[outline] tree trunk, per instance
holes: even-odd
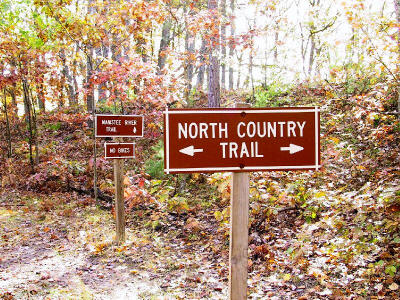
[[[12,154],[12,153],[11,134],[9,121],[8,112],[6,92],[6,89],[3,90],[4,94],[4,110],[6,121],[6,133],[8,146],[7,153],[8,158],[10,158]]]
[[[394,0],[397,23],[400,23],[400,0]],[[399,54],[398,62],[399,62],[400,60],[400,28],[398,28],[398,35],[397,39],[398,47],[398,56]],[[400,86],[398,82],[398,86],[397,90],[398,94],[398,100],[397,98],[398,104],[398,111],[400,114]],[[399,63],[397,65],[397,72],[399,72],[400,66],[399,67]],[[400,121],[400,115],[399,113],[398,118]]]
[[[86,103],[88,112],[93,112],[94,110],[94,90],[93,86],[90,81],[90,79],[93,73],[93,64],[92,62],[93,50],[91,47],[87,47],[89,48],[89,52],[87,57],[86,70],[86,83],[85,81],[87,91],[86,92]]]
[[[128,61],[129,57],[129,54],[130,48],[129,44],[125,46],[123,46],[124,54],[124,60],[127,61]]]
[[[200,65],[198,69],[197,80],[197,81],[196,85],[197,89],[201,90],[203,89],[204,81],[205,66],[207,50],[206,41],[203,37],[199,53],[200,55]]]
[[[33,149],[33,128],[32,124],[31,107],[31,100],[29,94],[28,82],[24,77],[22,81],[23,83],[23,95],[25,111],[26,119],[28,127],[29,134],[28,138],[29,144],[29,157],[31,168],[32,173],[34,173]]]
[[[162,35],[160,43],[159,51],[158,56],[158,73],[160,74],[165,66],[167,55],[165,52],[167,49],[170,43],[171,39],[171,34],[170,36],[172,24],[171,20],[166,20],[163,24],[162,31]]]
[[[221,66],[221,84],[222,90],[225,90],[226,61],[226,25],[225,21],[226,17],[226,0],[221,0],[221,12],[223,20],[222,19],[221,32],[221,61],[222,59]]]
[[[77,73],[78,64],[77,60],[75,58],[76,56],[74,55],[74,59],[72,65],[73,66],[72,71],[72,80],[74,88],[75,93],[74,98],[76,102],[77,105],[79,101],[78,94],[78,89],[79,89],[77,80],[77,76],[76,71]],[[77,54],[79,49],[78,44],[76,44],[75,49],[75,54]]]
[[[17,87],[16,83],[13,83],[13,87],[10,90],[10,94],[12,99],[12,103],[11,101],[13,107],[17,107],[16,92]]]
[[[97,177],[97,160],[96,162],[97,154],[97,146],[94,126],[96,110],[95,104],[94,93],[94,86],[90,83],[90,79],[93,73],[93,47],[90,45],[88,48],[86,67],[86,86],[87,90],[86,99],[88,112],[91,112],[92,117],[93,121],[93,170],[94,168],[93,181],[94,195],[95,201],[98,205]],[[95,9],[92,5],[94,0],[88,0],[88,14],[92,14],[95,13]]]
[[[35,152],[35,164],[38,165],[39,163],[39,142],[38,135],[37,120],[37,116],[35,106],[32,101],[32,123],[32,124],[34,136]],[[33,89],[29,88],[30,94],[30,98],[33,99],[33,95],[32,90]]]
[[[36,87],[37,99],[37,104],[39,108],[40,111],[45,111],[45,100],[44,91],[44,87],[42,83],[38,83]]]
[[[309,56],[309,63],[308,74],[308,78],[310,79],[312,75],[314,61],[315,53],[315,38],[314,34],[311,34],[310,36],[311,42],[311,46]],[[313,27],[310,29],[313,30]]]
[[[230,31],[229,50],[229,61],[230,59],[229,68],[229,90],[233,90],[234,83],[233,74],[233,66],[234,46],[235,29],[234,18],[235,0],[231,0],[230,5],[231,12],[230,21],[230,26],[231,30]]]
[[[242,58],[242,54],[243,56],[242,52],[240,56],[238,56],[238,64],[239,62],[238,70],[238,74],[236,86],[236,89],[239,89],[241,85],[240,84],[241,80],[241,76],[242,64],[243,66],[242,61],[243,61]]]
[[[112,39],[113,41],[111,47],[111,52],[112,60],[116,62],[121,63],[121,59],[122,55],[121,56],[121,51],[118,46],[119,41],[117,36],[115,35],[114,34]]]
[[[71,76],[69,68],[66,62],[65,50],[61,48],[60,52],[60,56],[62,61],[63,66],[62,73],[66,84],[65,88],[66,87],[68,95],[68,100],[69,106],[73,106],[77,104],[76,102],[75,95],[75,90],[74,88],[72,76]]]
[[[211,44],[209,50],[209,64],[208,71],[209,69],[208,82],[208,107],[220,107],[220,95],[219,64],[217,56],[216,56],[214,48],[216,47],[217,41],[215,36],[211,38]],[[208,9],[212,10],[216,10],[218,8],[218,4],[217,0],[208,0]],[[213,22],[214,24],[217,22]]]
[[[185,28],[186,32],[185,37],[185,55],[186,55],[184,63],[184,75],[186,83],[185,93],[185,98],[188,103],[189,99],[192,88],[193,70],[193,67],[192,56],[194,52],[195,43],[194,42],[194,37],[189,31],[187,28],[187,8],[185,4],[184,8],[185,20]],[[190,13],[189,11],[189,15],[191,15]]]
[[[102,45],[101,47],[96,48],[95,53],[96,51],[96,66],[101,69],[100,66],[102,60],[108,58],[108,49],[106,46]],[[98,98],[98,103],[103,103],[106,101],[107,93],[106,89],[107,89],[105,81],[97,86]]]
[[[252,35],[251,40],[251,44],[249,60],[249,74],[251,86],[252,92],[252,101],[254,101],[255,95],[254,77],[253,73],[254,63],[253,59],[254,51],[254,40]],[[254,18],[253,29],[257,28],[256,27],[255,20]]]
[[[275,35],[274,39],[275,37],[274,54],[274,64],[277,65],[278,65],[278,51],[279,35],[279,27],[278,23],[276,23],[275,30]]]

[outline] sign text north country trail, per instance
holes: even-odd
[[[320,132],[319,109],[315,107],[298,107],[294,108],[267,108],[195,109],[167,109],[165,113],[165,173],[203,172],[241,172],[275,170],[318,170],[320,166],[320,145],[319,138]]]

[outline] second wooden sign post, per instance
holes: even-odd
[[[113,159],[114,173],[115,195],[116,232],[116,243],[121,244],[125,242],[125,218],[124,195],[124,187],[123,178],[124,176],[123,159],[131,158],[135,158],[135,152],[134,143],[123,143],[118,139],[122,137],[142,137],[144,124],[143,120],[143,116],[125,115],[96,115],[95,124],[95,133],[96,137],[113,137],[117,139],[117,141],[113,143],[105,143],[105,159]]]

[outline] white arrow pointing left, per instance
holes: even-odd
[[[289,147],[281,147],[280,150],[283,151],[289,151],[290,154],[293,154],[303,150],[304,148],[301,146],[296,145],[291,143]]]
[[[187,155],[192,156],[194,156],[194,153],[199,152],[203,152],[203,149],[195,149],[193,145],[192,145],[190,146],[189,146],[185,148],[179,150],[179,152],[180,152]]]

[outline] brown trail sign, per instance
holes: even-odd
[[[247,273],[249,186],[249,171],[288,170],[318,170],[320,166],[320,143],[319,139],[320,131],[319,111],[318,107],[288,108],[267,108],[254,109],[248,108],[248,104],[238,103],[235,108],[227,109],[167,109],[164,116],[165,173],[213,172],[232,172],[231,191],[229,288],[229,299],[234,300],[243,300],[247,298]]]
[[[135,158],[135,143],[105,143],[105,158],[108,159],[120,159],[131,158]]]
[[[143,137],[143,128],[144,124],[143,120],[143,116],[131,115],[107,115],[97,114],[95,120],[95,133],[96,137]]]
[[[193,109],[167,109],[165,113],[165,173],[202,172],[240,172],[278,170],[318,170],[320,166],[319,147],[319,109],[314,107],[294,108],[267,108]]]

